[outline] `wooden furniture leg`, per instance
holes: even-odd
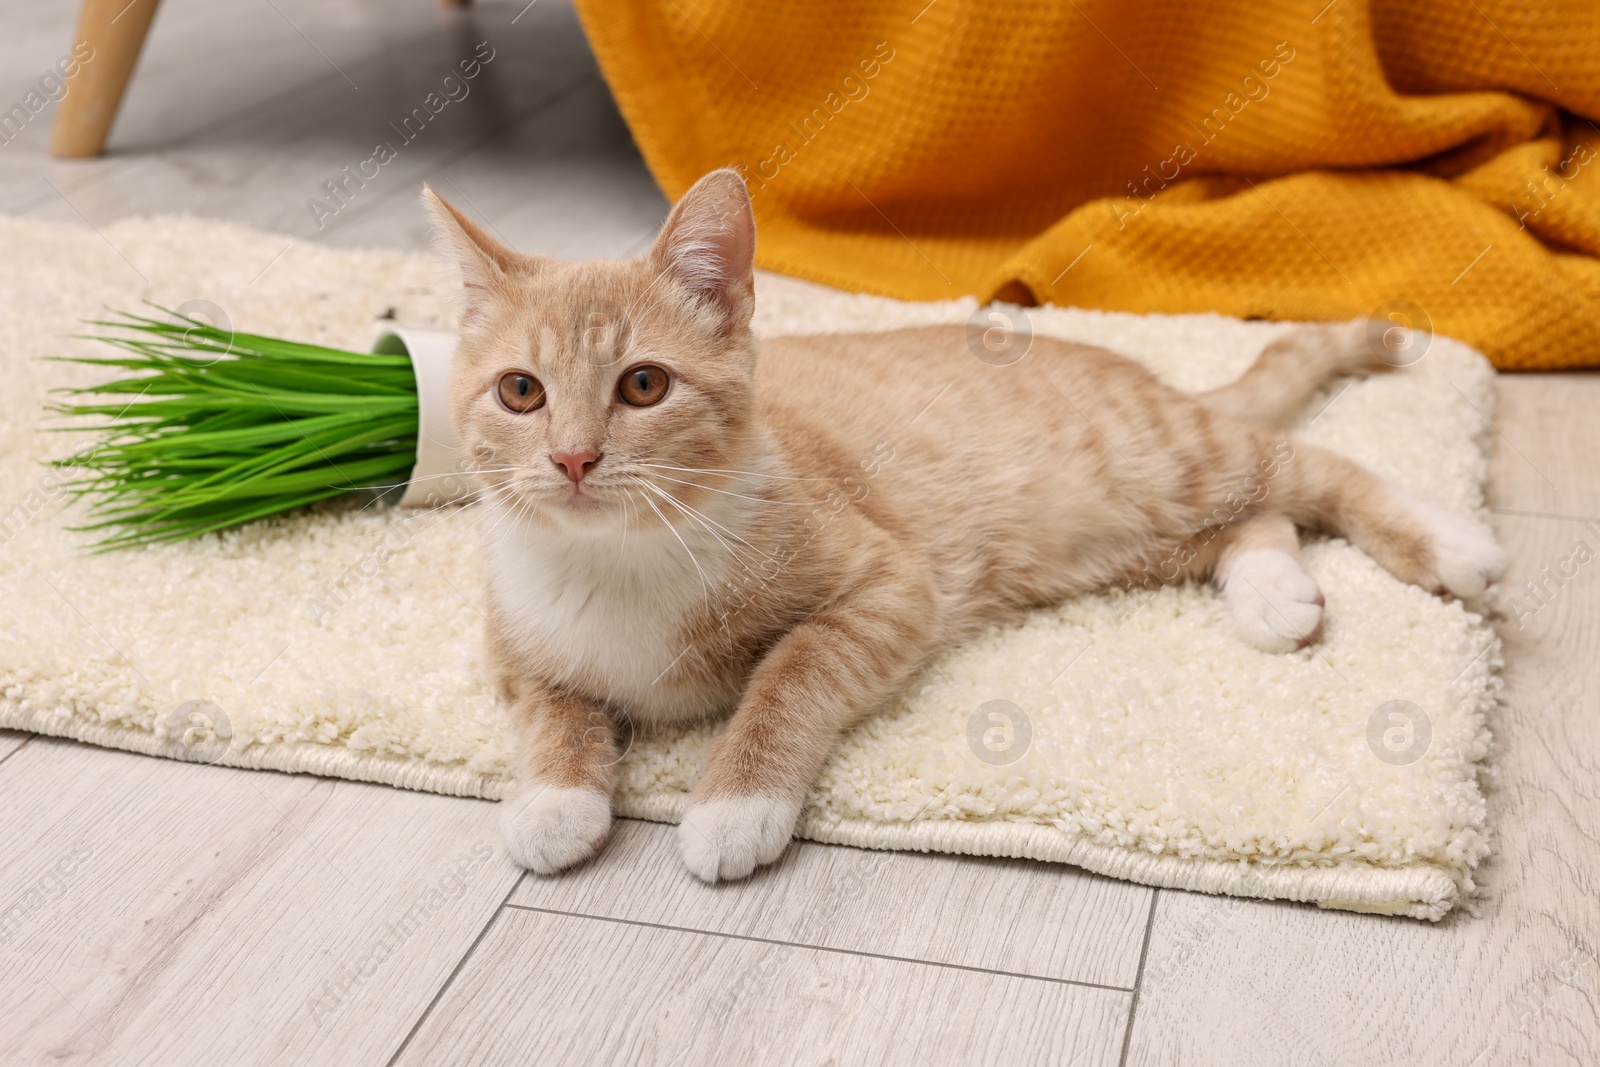
[[[74,43],[84,42],[93,50],[86,62],[82,60],[74,76],[66,80],[67,91],[60,103],[50,150],[56,157],[77,158],[100,156],[158,4],[158,0],[82,0]]]

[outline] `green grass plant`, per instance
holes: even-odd
[[[103,356],[61,357],[64,361],[103,367],[117,375],[98,385],[61,391],[68,398],[50,406],[55,414],[93,422],[99,441],[54,465],[84,475],[66,483],[70,493],[90,499],[89,522],[74,529],[95,532],[101,549],[180,541],[236,526],[351,491],[404,484],[415,462],[418,427],[417,387],[409,356],[353,352],[226,330],[169,313],[166,320],[116,312],[117,319],[91,322],[103,332],[85,335],[118,350]]]

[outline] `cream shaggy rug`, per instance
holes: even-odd
[[[1146,884],[1436,919],[1474,892],[1473,870],[1488,853],[1486,810],[1477,779],[1498,692],[1499,643],[1480,613],[1397,582],[1354,547],[1334,540],[1308,546],[1307,564],[1328,598],[1325,639],[1285,657],[1254,652],[1233,637],[1222,603],[1205,587],[1167,587],[1148,600],[1100,595],[1040,613],[943,658],[895,708],[849,734],[822,776],[799,832],[824,842],[1056,860]],[[103,232],[1,218],[0,416],[0,725],[144,753],[352,778],[441,793],[496,798],[506,789],[510,741],[482,668],[473,507],[428,514],[338,504],[183,546],[90,555],[65,527],[76,515],[40,461],[69,452],[78,439],[38,432],[48,388],[94,378],[94,372],[33,357],[90,350],[65,336],[103,308],[210,300],[240,329],[362,349],[389,323],[447,328],[447,282],[425,256],[330,250],[217,222],[172,218],[118,223]],[[1481,509],[1493,375],[1485,359],[1457,342],[1441,339],[1409,370],[1330,393],[1302,436],[1348,454],[1418,494],[1461,512]],[[1235,377],[1281,326],[1205,316],[1165,317],[1034,309],[1035,331],[1101,344],[1140,359],[1181,388],[1205,388]],[[757,318],[759,333],[865,330],[969,319],[972,301],[909,305],[763,276]],[[625,760],[618,809],[625,815],[673,821],[682,809],[713,730],[635,739]]]

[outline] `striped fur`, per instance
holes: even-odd
[[[1473,597],[1504,571],[1504,557],[1483,528],[1408,498],[1358,466],[1285,433],[1310,397],[1333,378],[1387,369],[1367,352],[1364,323],[1302,328],[1273,343],[1237,383],[1194,397],[1165,386],[1136,363],[1099,349],[1038,337],[1024,360],[999,368],[974,358],[959,327],[785,338],[757,345],[751,334],[753,222],[742,183],[726,170],[704,178],[673,210],[653,251],[636,261],[566,264],[504,250],[428,190],[442,246],[462,264],[468,302],[453,391],[457,425],[485,484],[491,656],[522,731],[522,790],[504,825],[514,856],[536,870],[554,870],[592,854],[606,834],[594,797],[610,794],[619,747],[614,724],[727,715],[680,832],[686,863],[705,880],[741,877],[780,854],[809,788],[841,730],[894,695],[935,652],[1026,610],[1091,590],[1214,577],[1223,588],[1241,638],[1268,650],[1291,650],[1316,637],[1323,598],[1299,564],[1297,527],[1347,535],[1400,578],[1440,592]],[[660,405],[631,409],[615,397],[620,371],[646,360],[669,370],[674,384]],[[537,376],[549,392],[545,409],[515,416],[495,402],[496,379],[510,369]],[[598,453],[593,471],[576,487],[549,458],[557,451]]]

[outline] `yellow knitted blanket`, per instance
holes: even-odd
[[[1375,313],[1465,339],[1507,369],[1600,365],[1600,5],[1591,0],[953,0],[851,0],[747,4],[726,0],[577,0],[580,16],[624,116],[659,184],[674,199],[707,170],[732,164],[745,176],[757,209],[761,266],[840,287],[912,299],[976,296],[1144,312],[1217,311],[1241,317],[1330,320]]]

